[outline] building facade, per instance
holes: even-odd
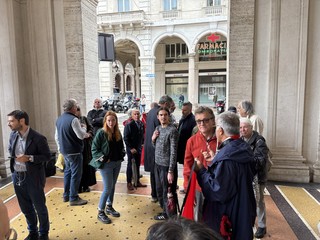
[[[115,43],[116,63],[100,62],[101,97],[111,96],[113,87],[119,88],[123,93],[129,92],[138,97],[144,94],[150,103],[165,93],[172,96],[177,105],[179,96],[183,94],[185,101],[189,100],[194,103],[211,105],[219,99],[226,99],[226,71],[227,49],[227,19],[228,1],[224,0],[215,1],[203,0],[196,3],[185,0],[145,1],[114,1],[100,0],[98,6],[98,29],[102,32],[114,35]]]
[[[241,99],[248,99],[253,102],[256,112],[264,120],[264,135],[272,151],[274,164],[269,174],[269,179],[296,182],[320,182],[320,94],[320,55],[319,51],[320,37],[320,2],[316,0],[281,0],[209,1],[162,0],[158,1],[142,0],[123,0],[101,1],[91,0],[0,0],[0,96],[2,100],[0,104],[1,120],[0,175],[4,177],[10,174],[7,148],[9,132],[6,114],[19,107],[30,114],[31,126],[46,136],[52,150],[56,149],[54,141],[55,120],[61,114],[63,101],[70,97],[77,98],[85,113],[92,108],[93,99],[99,96],[108,97],[116,86],[123,92],[131,92],[138,96],[145,93],[149,102],[158,100],[161,95],[169,92],[176,100],[177,94],[185,94],[185,99],[195,104],[210,104],[214,97],[226,97],[227,105],[236,105]],[[111,33],[115,36],[116,62],[98,62],[97,32]]]

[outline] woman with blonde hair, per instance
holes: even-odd
[[[100,159],[103,163],[99,169],[103,180],[103,191],[101,195],[98,207],[98,220],[106,224],[112,223],[111,222],[110,218],[106,215],[110,215],[114,217],[120,217],[120,213],[115,210],[112,205],[115,191],[115,186],[121,167],[121,163],[124,159],[125,153],[124,146],[120,130],[119,131],[118,120],[116,113],[112,111],[109,111],[105,114],[103,122],[103,126],[96,134],[92,143],[92,155],[93,159]]]

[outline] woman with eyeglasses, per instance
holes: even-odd
[[[205,159],[208,154],[210,150],[216,151],[217,144],[217,140],[215,134],[215,117],[213,112],[211,108],[205,106],[201,106],[196,109],[194,113],[197,126],[198,130],[196,134],[189,138],[187,142],[184,161],[183,175],[184,179],[184,189],[187,190],[190,176],[195,159],[199,159],[205,167],[207,167],[207,163]],[[197,221],[201,221],[202,217],[202,213],[203,197],[202,192],[200,186],[196,182],[196,189],[190,190],[195,192],[195,200],[196,204],[194,209],[186,209],[189,206],[186,206],[184,211],[194,211],[193,220]],[[191,196],[192,194],[188,195]],[[190,207],[193,208],[193,206]]]

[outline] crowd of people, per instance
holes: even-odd
[[[208,239],[245,239],[262,238],[266,233],[266,209],[264,201],[264,191],[267,179],[267,172],[270,165],[270,152],[263,135],[263,122],[254,112],[252,102],[242,100],[237,107],[230,107],[228,111],[215,116],[213,109],[206,106],[200,106],[193,111],[191,102],[181,102],[181,119],[177,122],[174,117],[175,103],[170,96],[164,94],[157,103],[152,103],[150,111],[145,113],[145,99],[140,108],[130,111],[129,119],[122,123],[125,125],[123,135],[119,129],[119,122],[116,113],[102,109],[102,99],[95,99],[93,109],[88,112],[87,117],[82,116],[79,104],[73,99],[66,100],[63,105],[63,114],[57,119],[55,137],[58,149],[64,158],[64,185],[63,202],[67,202],[72,206],[79,206],[87,204],[87,200],[80,198],[78,193],[90,191],[90,186],[96,184],[95,171],[99,170],[103,181],[103,189],[98,205],[97,219],[107,225],[113,221],[107,216],[120,217],[120,213],[113,208],[115,189],[121,166],[126,154],[128,163],[126,172],[128,193],[139,187],[148,187],[140,182],[140,165],[143,157],[145,171],[150,172],[151,201],[160,205],[162,212],[154,216],[154,220],[168,220],[150,227],[148,234],[155,240],[157,233],[165,228],[169,231],[178,231],[182,228],[190,234],[195,227],[197,223],[203,222],[208,230]],[[12,130],[9,146],[11,158],[10,164],[14,186],[20,207],[27,220],[29,235],[24,239],[48,239],[49,227],[49,218],[44,196],[45,175],[44,162],[50,160],[50,151],[46,138],[29,127],[29,118],[27,112],[16,110],[8,114],[8,125]],[[178,193],[184,194],[184,201],[180,214],[184,219],[176,218],[177,210],[173,212],[169,205],[168,193],[173,195],[174,203],[178,202],[177,190],[178,169],[177,164],[183,164],[183,185]],[[257,218],[257,231],[253,234],[253,227]],[[98,166],[91,164],[92,161],[99,162]]]

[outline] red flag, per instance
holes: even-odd
[[[182,214],[183,217],[192,220],[194,220],[194,206],[195,198],[196,192],[195,194],[196,188],[196,179],[197,181],[196,173],[194,172],[192,172],[192,176],[188,187],[188,190],[185,197],[186,198]]]

